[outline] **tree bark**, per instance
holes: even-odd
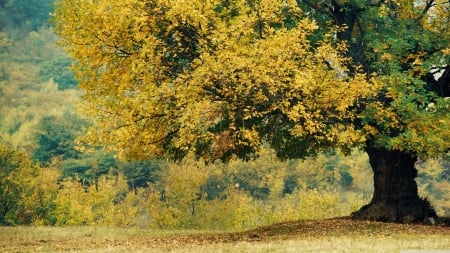
[[[372,144],[368,144],[366,150],[369,156],[369,161],[374,173],[374,190],[373,197],[370,203],[364,206],[358,211],[352,214],[352,218],[379,221],[405,223],[420,222],[429,217],[436,217],[436,213],[427,200],[419,198],[417,186],[415,179],[417,175],[415,164],[417,157],[413,155],[399,151],[388,150],[383,148],[376,147]]]

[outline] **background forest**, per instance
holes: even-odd
[[[242,229],[289,220],[323,218],[348,215],[368,201],[372,193],[372,177],[365,153],[356,150],[349,156],[327,153],[302,160],[279,161],[270,149],[265,150],[258,159],[246,162],[235,161],[225,164],[219,163],[209,164],[190,158],[178,163],[156,160],[133,162],[117,160],[114,155],[98,149],[90,153],[83,153],[75,148],[76,138],[84,133],[89,123],[76,113],[76,104],[80,97],[75,78],[69,68],[71,60],[56,44],[57,38],[53,32],[50,21],[53,0],[2,0],[0,7],[0,225],[40,224],[51,225],[99,225],[174,228]],[[421,195],[428,198],[441,216],[450,216],[450,162],[445,160],[430,160],[417,163],[420,174],[418,181]]]

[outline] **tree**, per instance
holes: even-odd
[[[109,153],[106,153],[101,150],[96,150],[95,152],[84,154],[77,158],[70,158],[66,159],[61,162],[61,178],[64,179],[71,178],[75,178],[80,181],[83,185],[88,186],[93,185],[97,185],[100,177],[109,173],[117,174],[120,171],[117,167],[116,161],[113,155]]]
[[[265,143],[269,144],[281,158],[296,158],[336,149],[349,153],[352,147],[365,147],[375,173],[375,192],[373,202],[354,217],[394,221],[411,221],[424,218],[433,211],[417,194],[414,163],[417,156],[438,156],[449,149],[449,124],[448,101],[431,92],[425,84],[430,70],[448,67],[448,32],[440,21],[449,3],[429,1],[415,28],[419,35],[409,32],[405,39],[398,35],[412,25],[408,10],[417,10],[422,4],[413,5],[406,2],[326,1],[232,1],[135,1],[62,1],[57,2],[55,17],[56,32],[61,36],[61,43],[74,59],[74,67],[81,89],[85,91],[83,109],[95,122],[83,139],[87,148],[101,145],[118,152],[119,156],[135,159],[145,159],[164,156],[177,160],[191,153],[206,160],[251,159]],[[433,85],[441,85],[444,75]],[[433,41],[439,35],[446,38]]]
[[[374,195],[371,203],[353,215],[356,217],[379,220],[409,222],[422,219],[428,216],[435,216],[434,211],[426,200],[420,199],[417,193],[417,186],[414,179],[417,175],[415,164],[418,157],[425,158],[445,155],[450,150],[449,111],[449,100],[444,98],[450,96],[450,84],[449,17],[450,3],[446,1],[324,1],[319,4],[314,4],[310,1],[301,1],[304,9],[315,10],[315,15],[322,17],[317,19],[343,27],[337,34],[339,41],[345,41],[349,48],[347,55],[352,58],[354,64],[361,66],[369,74],[375,74],[382,86],[376,95],[359,104],[361,110],[359,128],[366,131],[366,142],[365,149],[369,156],[369,160],[374,172]]]
[[[265,2],[252,4],[245,2],[171,3],[125,1],[120,3],[79,1],[60,1],[56,14],[56,29],[75,61],[74,65],[81,89],[85,90],[83,110],[89,115],[95,115],[95,124],[88,132],[85,141],[93,146],[100,144],[118,151],[119,156],[142,159],[155,156],[168,155],[175,159],[181,158],[190,151],[208,159],[229,159],[234,155],[246,159],[258,150],[262,137],[280,150],[279,156],[302,156],[335,146],[344,148],[360,141],[361,137],[351,123],[356,118],[350,112],[357,99],[373,91],[363,74],[347,75],[342,45],[333,46],[330,38],[325,38],[313,47],[308,39],[317,28],[314,22],[304,17],[294,2],[276,4]],[[298,148],[294,143],[304,144]]]
[[[78,90],[70,89],[60,90],[65,86],[70,83],[55,83],[54,80],[69,81],[61,77],[68,75],[69,70],[47,68],[48,64],[53,65],[55,60],[66,57],[61,48],[56,47],[55,42],[57,37],[50,28],[43,28],[29,33],[17,28],[5,27],[0,34],[0,105],[0,135],[2,140],[11,144],[16,147],[20,147],[32,150],[36,148],[34,134],[42,118],[55,116],[60,117],[65,111],[73,110],[73,106],[80,98]]]
[[[33,30],[41,27],[42,26],[48,26],[49,24],[50,15],[49,15],[52,11],[52,6],[53,0],[4,0],[0,2],[0,12],[2,15],[0,22],[3,26],[1,27],[10,26],[17,26],[28,27]]]
[[[56,181],[58,176],[57,170],[51,169],[42,169],[32,163],[30,158],[24,152],[17,150],[6,144],[0,142],[0,225],[18,225],[23,224],[28,225],[33,224],[54,224],[55,220],[53,215],[54,207],[54,201],[56,197],[58,186]]]
[[[66,55],[62,55],[60,56],[54,57],[48,62],[42,64],[40,68],[39,73],[43,81],[47,80],[52,79],[58,84],[58,90],[71,89],[75,89],[77,85],[76,81],[74,79],[72,71],[70,71],[69,67],[71,63],[70,58]]]
[[[126,177],[128,184],[129,188],[137,191],[138,188],[143,188],[148,187],[149,184],[157,182],[160,177],[158,173],[160,170],[161,166],[160,162],[147,160],[145,161],[133,161],[122,163],[120,165],[121,169]]]
[[[46,165],[50,163],[53,158],[61,158],[65,159],[72,158],[76,159],[81,157],[81,153],[75,149],[75,139],[84,132],[88,124],[87,122],[83,121],[74,115],[66,112],[62,117],[51,116],[45,117],[41,119],[37,130],[35,136],[37,140],[37,146],[33,153],[33,158]]]

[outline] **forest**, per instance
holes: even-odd
[[[334,37],[320,24],[328,22],[323,16],[316,16],[317,24],[299,20],[295,9],[264,9],[263,1],[259,1],[267,22],[246,30],[240,26],[239,6],[226,6],[222,0],[216,7],[197,16],[201,4],[198,0],[186,13],[183,5],[151,7],[162,1],[147,1],[155,15],[149,26],[139,26],[146,16],[131,21],[109,14],[124,6],[107,1],[68,1],[38,0],[3,0],[0,5],[0,225],[48,225],[55,226],[78,225],[100,225],[118,227],[189,229],[226,229],[243,230],[286,221],[348,216],[370,202],[374,191],[372,163],[360,140],[364,134],[375,137],[377,144],[401,151],[412,150],[421,156],[413,162],[419,174],[416,179],[419,195],[429,201],[438,216],[450,216],[450,161],[449,156],[448,100],[424,91],[426,87],[411,75],[424,71],[418,66],[431,66],[436,56],[426,56],[427,45],[433,43],[431,32],[414,39],[424,50],[407,54],[411,61],[408,74],[382,75],[401,65],[403,40],[373,46],[382,56],[369,55],[379,73],[369,80],[346,65],[350,61],[339,52],[349,50],[333,38],[346,35],[345,27],[336,28]],[[301,58],[308,75],[324,79],[309,91],[287,87],[299,79],[287,64],[296,57]],[[382,103],[373,102],[378,95],[373,89],[383,82],[391,83],[396,80],[412,83],[407,87],[381,88],[393,101],[393,109]],[[309,44],[302,42],[292,45],[285,41],[290,32],[315,43],[316,55],[308,53]],[[368,100],[363,116],[351,116],[357,96]],[[304,93],[305,104],[286,105],[297,98],[282,99],[299,91]],[[153,41],[141,34],[146,28],[161,33],[162,41]],[[391,16],[387,3],[377,7],[375,17]],[[273,111],[282,111],[287,129],[278,126]],[[218,29],[236,29],[218,35],[203,26],[203,21]],[[124,17],[132,15],[141,7],[137,1],[123,1],[123,5],[136,4]],[[264,55],[250,51],[238,51],[239,45],[268,52]],[[100,19],[103,23],[100,35],[89,34]],[[267,84],[267,92],[258,93],[252,86]],[[344,6],[367,1],[330,1]],[[82,29],[75,31],[76,17],[83,17]],[[281,65],[284,73],[271,79],[263,74],[275,75]],[[410,129],[425,129],[429,135],[418,135]],[[448,61],[450,49],[447,39],[446,49],[441,50]],[[151,60],[160,61],[162,67],[146,65]],[[235,32],[240,31],[240,42],[233,45]],[[306,11],[311,1],[298,1]],[[333,69],[329,75],[321,75],[322,68]],[[75,15],[80,4],[86,12]],[[262,42],[254,42],[255,29]],[[118,44],[108,49],[108,39]],[[164,56],[154,54],[161,46]],[[212,51],[194,51],[202,46]],[[155,68],[154,73],[146,74],[147,68]],[[422,92],[427,99],[417,102]],[[399,121],[389,117],[397,112]],[[344,100],[338,92],[348,92]],[[282,13],[282,18],[274,17],[273,13]],[[380,39],[374,31],[372,41]],[[412,103],[421,103],[420,107],[410,107]],[[149,114],[162,112],[160,118]],[[275,60],[270,54],[283,55]],[[148,124],[139,124],[140,120],[149,120]],[[251,57],[257,58],[256,62],[246,61]],[[167,137],[167,142],[153,140]],[[147,81],[155,85],[144,88]],[[358,121],[357,128],[348,123]],[[230,19],[227,28],[222,22]],[[221,14],[212,18],[210,12]],[[300,22],[303,29],[294,28]],[[286,32],[276,36],[286,26]],[[188,37],[200,37],[189,42]],[[417,144],[402,144],[418,140]],[[181,81],[190,85],[178,85]]]

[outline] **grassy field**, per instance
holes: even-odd
[[[189,231],[177,231],[109,228],[97,227],[0,227],[0,252],[148,252],[291,252],[398,252],[409,249],[434,250],[446,250],[450,253],[450,227],[442,225],[431,226],[390,224],[373,222],[361,222],[344,219],[332,219],[328,220],[303,221],[284,223],[243,232]]]

